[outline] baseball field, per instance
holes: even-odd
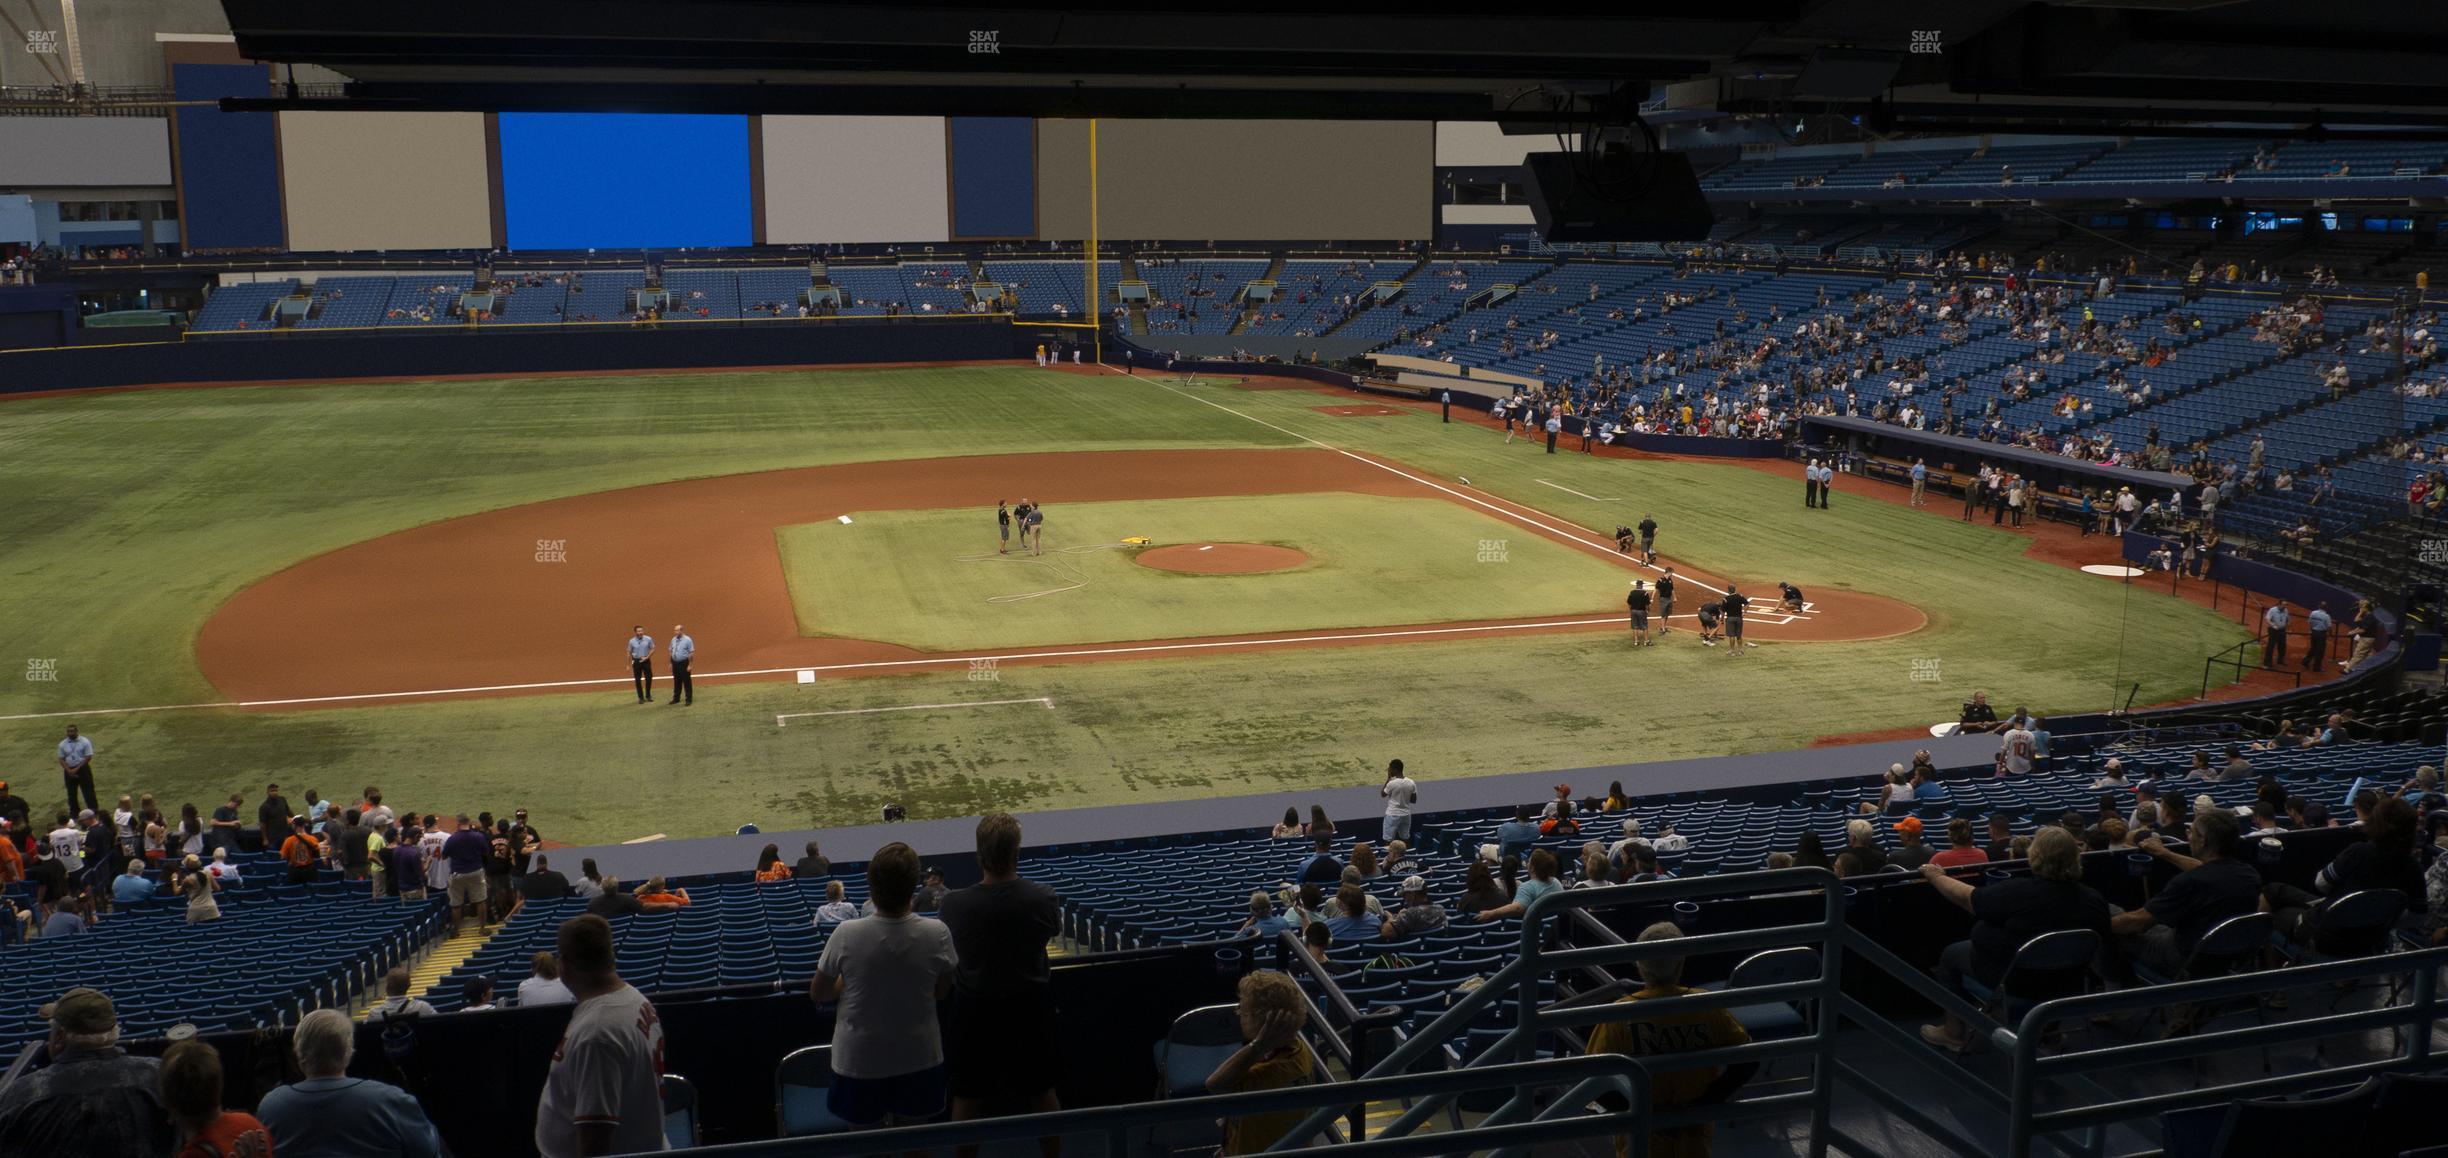
[[[384,787],[389,802],[421,810],[529,806],[550,838],[585,842],[862,822],[891,800],[918,817],[1350,784],[1399,754],[1422,779],[1781,748],[1947,718],[1975,688],[2049,714],[2177,699],[2198,690],[2203,657],[2243,638],[2230,618],[2025,555],[2029,539],[1841,489],[1831,511],[1804,510],[1797,483],[1774,470],[1720,461],[1546,453],[1482,426],[1282,382],[1173,381],[1006,365],[177,389],[0,401],[0,650],[11,668],[0,693],[5,776],[41,810],[59,803],[50,749],[71,721],[95,739],[98,788],[208,807],[233,790]],[[1615,552],[1612,529],[1650,515],[1683,585],[1671,636],[1636,651],[1622,625],[1626,585],[1658,574]],[[663,644],[682,623],[699,646],[695,706],[636,702],[622,646],[639,623]],[[1731,582],[1755,599],[1747,656],[1697,645],[1690,612]],[[1041,554],[999,551],[994,505],[1028,498],[1046,511]],[[1807,592],[1801,612],[1773,608],[1781,579]]]

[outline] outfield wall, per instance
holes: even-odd
[[[563,329],[466,334],[457,332],[326,336],[299,334],[117,346],[71,347],[0,352],[0,394],[152,385],[315,381],[371,377],[394,378],[1005,359],[1022,356],[1021,329],[996,321],[885,321],[651,328]]]

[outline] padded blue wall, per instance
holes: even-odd
[[[286,244],[280,187],[276,116],[269,113],[224,113],[214,107],[176,108],[178,168],[187,249],[283,248]],[[174,64],[171,75],[177,99],[183,102],[241,96],[263,97],[270,93],[269,72],[263,64]]]
[[[949,117],[953,238],[1033,238],[1037,232],[1034,122],[1027,118]]]
[[[729,115],[502,113],[498,119],[507,243],[514,249],[655,248],[747,245],[753,242],[748,118]]]

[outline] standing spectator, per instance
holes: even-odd
[[[233,793],[224,804],[213,811],[206,835],[206,850],[219,849],[240,850],[240,835],[242,828],[243,794]]]
[[[2007,774],[2017,777],[2026,777],[2032,772],[2038,749],[2038,743],[2028,718],[2018,708],[2001,738],[2001,749]]]
[[[79,809],[78,799],[81,791],[84,809],[99,809],[95,792],[92,765],[94,746],[90,738],[81,736],[77,725],[67,725],[64,738],[57,747],[57,762],[63,773],[69,811],[74,812]]]
[[[279,1158],[438,1158],[442,1150],[436,1130],[412,1094],[384,1082],[347,1076],[354,1045],[354,1026],[343,1011],[320,1008],[305,1015],[294,1032],[292,1046],[301,1080],[273,1090],[262,1098],[258,1113]]]
[[[81,878],[85,868],[83,853],[85,841],[84,830],[68,813],[58,814],[56,827],[48,834],[47,840],[59,864],[72,880]]]
[[[517,908],[521,900],[510,884],[515,844],[510,821],[505,818],[492,822],[486,836],[484,865],[488,902],[491,913],[490,920],[497,923],[506,920]]]
[[[443,853],[448,870],[447,893],[449,902],[462,919],[481,919],[487,900],[485,865],[487,839],[472,826],[468,815],[460,814],[456,821],[456,828],[444,842]]]
[[[516,990],[515,1003],[521,1007],[569,1003],[575,1000],[569,988],[563,983],[558,959],[550,951],[538,951],[531,959],[531,975],[520,982]]]
[[[0,818],[0,891],[5,891],[6,886],[25,879],[25,864],[19,850],[19,845],[9,821]]]
[[[811,839],[806,843],[804,855],[797,861],[792,870],[794,877],[814,879],[829,876],[831,871],[830,861],[822,854],[817,840]]]
[[[427,898],[428,892],[424,832],[413,813],[396,833],[397,839],[388,849],[387,873],[402,900],[421,901]]]
[[[160,1063],[151,1058],[132,1057],[118,1045],[119,1031],[113,1002],[97,990],[79,986],[38,1011],[50,1023],[47,1043],[49,1065],[22,1075],[0,1092],[0,1140],[11,1154],[77,1156],[162,1155],[173,1146],[172,1124],[160,1098]]]
[[[1317,1072],[1317,1059],[1301,1036],[1306,1001],[1298,985],[1284,972],[1260,969],[1239,980],[1237,1014],[1245,1044],[1217,1067],[1204,1083],[1208,1091],[1217,1094],[1286,1088],[1310,1083]],[[1225,1121],[1224,1155],[1258,1154],[1267,1150],[1308,1114],[1297,1109],[1245,1115]]]
[[[951,991],[956,960],[952,937],[942,922],[912,915],[908,907],[917,883],[918,857],[908,845],[895,841],[879,849],[868,862],[867,877],[874,914],[841,923],[826,942],[810,987],[811,999],[820,1003],[840,999],[834,1030],[832,1066],[836,1077],[828,1093],[828,1106],[835,1115],[856,1126],[924,1120],[944,1111],[948,1081],[935,1005]]]
[[[951,1110],[955,1121],[983,1117],[993,1102],[1013,1103],[1034,1114],[1059,1110],[1055,1087],[1058,1075],[1041,1043],[1057,1039],[1057,1016],[1051,990],[1047,943],[1062,930],[1059,900],[1051,888],[1019,877],[1017,864],[1022,832],[1017,820],[998,811],[980,818],[975,837],[980,882],[944,896],[939,909],[956,960],[950,1018]],[[1048,1158],[1060,1153],[1059,1139],[1045,1137],[1039,1144]]]
[[[1392,759],[1388,764],[1386,778],[1381,787],[1381,796],[1384,800],[1384,816],[1381,839],[1385,841],[1408,840],[1412,830],[1412,812],[1417,799],[1416,782],[1406,775],[1402,759]]]
[[[370,830],[363,825],[363,815],[359,810],[351,808],[342,813],[342,824],[334,840],[335,849],[345,880],[366,880],[369,875],[369,842]]]
[[[215,895],[219,887],[218,881],[208,873],[203,871],[197,858],[190,856],[184,859],[178,882],[179,893],[186,899],[186,919],[188,923],[199,923],[218,919],[221,915]]]
[[[33,899],[37,904],[57,902],[69,895],[69,875],[58,859],[51,844],[44,842],[36,844],[35,858],[26,868],[26,881],[33,887]]]
[[[512,873],[514,878],[523,876],[528,873],[535,857],[542,851],[543,841],[539,831],[530,820],[528,810],[523,807],[515,810],[512,829]]]
[[[23,798],[13,794],[7,781],[0,779],[0,822],[6,822],[8,839],[19,844],[20,852],[29,852],[34,832],[30,822],[30,803]]]
[[[265,796],[258,808],[258,836],[261,849],[268,852],[277,850],[291,830],[292,811],[278,783],[267,783]]]
[[[160,1061],[159,1091],[177,1135],[175,1158],[271,1158],[270,1138],[263,1124],[252,1115],[224,1110],[221,1103],[224,1079],[218,1051],[202,1042],[191,1039],[173,1044]]]
[[[660,1086],[664,1039],[655,1008],[640,992],[620,979],[615,967],[612,929],[603,918],[585,914],[562,923],[556,936],[565,982],[577,1003],[555,1052],[538,1106],[534,1141],[543,1158],[634,1153],[667,1149]]]
[[[321,847],[309,830],[309,825],[302,816],[291,820],[291,834],[280,846],[280,853],[286,869],[286,882],[291,885],[309,884],[317,879],[318,866],[323,854]]]
[[[1749,1043],[1750,1036],[1728,1010],[1721,1008],[1653,1016],[1627,1009],[1623,1020],[1604,1022],[1591,1029],[1587,1051],[1591,1055],[1610,1053],[1651,1060],[1664,1054],[1724,1048]],[[1756,1071],[1756,1062],[1722,1068],[1666,1069],[1668,1063],[1652,1060],[1652,1106],[1663,1109],[1716,1104],[1731,1096]],[[1704,992],[1681,985],[1683,957],[1649,957],[1634,962],[1642,987],[1616,1003],[1622,1005]],[[1651,1131],[1650,1154],[1704,1157],[1710,1152],[1714,1128],[1708,1122]],[[1638,943],[1647,944],[1682,938],[1685,934],[1669,921],[1651,924],[1638,936]],[[1619,1139],[1618,1154],[1626,1149]]]
[[[383,980],[385,999],[366,1013],[365,1020],[370,1024],[378,1024],[398,1018],[426,1016],[436,1012],[433,1006],[412,994],[413,976],[408,968],[402,966],[393,968],[386,973]]]

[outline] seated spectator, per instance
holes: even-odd
[[[603,877],[592,857],[582,859],[581,868],[581,876],[571,882],[571,896],[591,900],[601,895],[603,891],[602,883]]]
[[[1631,806],[1630,798],[1625,794],[1621,781],[1617,780],[1610,783],[1608,795],[1601,802],[1602,811],[1610,813],[1627,811]]]
[[[2430,824],[2433,850],[2430,864],[2425,873],[2422,903],[2424,907],[2423,926],[2432,945],[2448,945],[2448,821],[2448,813],[2433,813]]]
[[[1904,816],[1893,825],[1899,845],[1890,858],[1892,863],[1899,865],[1909,871],[1917,871],[1931,861],[1936,851],[1922,842],[1923,823],[1918,816]]]
[[[458,1012],[475,1012],[488,1011],[498,1008],[495,999],[495,985],[490,977],[481,975],[467,979],[462,986],[462,1004]]]
[[[2291,827],[2298,830],[2330,827],[2331,821],[2326,806],[2298,795],[2288,795],[2286,802],[2286,812]]]
[[[1306,833],[1314,840],[1331,840],[1335,833],[1335,828],[1332,822],[1327,816],[1322,806],[1312,804],[1310,811],[1310,819]]]
[[[1466,866],[1462,892],[1455,905],[1458,914],[1474,918],[1487,910],[1503,906],[1510,899],[1498,884],[1487,861],[1474,859]]]
[[[1563,887],[1559,877],[1558,861],[1552,852],[1544,848],[1533,850],[1528,861],[1529,876],[1518,883],[1511,901],[1504,905],[1481,912],[1477,918],[1483,921],[1522,916],[1536,900]]]
[[[94,922],[91,898],[88,894],[69,897],[64,897],[50,906],[49,916],[44,921],[41,935],[45,938],[75,935],[88,930]]]
[[[160,1096],[160,1064],[155,1059],[130,1056],[120,1047],[116,1008],[106,994],[79,986],[38,1011],[49,1023],[47,1046],[49,1065],[21,1075],[0,1092],[0,1141],[11,1155],[159,1155],[171,1152],[174,1130]]]
[[[1540,835],[1539,826],[1532,821],[1532,810],[1528,805],[1517,806],[1512,820],[1498,826],[1495,834],[1496,858],[1526,856]]]
[[[1796,850],[1792,854],[1793,864],[1803,867],[1832,868],[1832,864],[1816,831],[1805,829],[1798,838]]]
[[[203,872],[212,878],[217,889],[237,886],[243,883],[243,873],[239,866],[228,860],[228,848],[214,848],[210,861],[204,865]]]
[[[1659,832],[1651,842],[1652,849],[1660,855],[1680,854],[1690,849],[1690,839],[1678,833],[1674,822],[1669,821],[1661,824]]]
[[[1370,940],[1377,938],[1382,918],[1371,913],[1372,898],[1358,884],[1344,884],[1338,888],[1335,900],[1336,915],[1327,919],[1324,923],[1330,935],[1338,942]]]
[[[1666,1054],[1724,1048],[1749,1043],[1749,1034],[1727,1009],[1719,1008],[1655,1016],[1643,1015],[1636,1008],[1626,1010],[1623,1020],[1603,1022],[1591,1029],[1586,1052],[1649,1059]],[[1753,1075],[1757,1063],[1745,1063],[1731,1067],[1667,1069],[1665,1063],[1651,1061],[1651,1104],[1660,1110],[1717,1104],[1727,1099]],[[1642,987],[1615,1003],[1619,1006],[1704,992],[1680,985],[1684,961],[1681,957],[1649,957],[1634,962]],[[1713,1125],[1702,1123],[1651,1131],[1648,1152],[1660,1155],[1708,1155],[1712,1143]],[[1647,927],[1636,940],[1645,945],[1684,937],[1674,924],[1661,921]],[[1625,1150],[1625,1140],[1618,1139],[1618,1152]]]
[[[433,1014],[435,1010],[432,1005],[412,995],[413,978],[410,970],[403,966],[388,970],[383,980],[385,999],[364,1015],[368,1024],[380,1024],[397,1018],[420,1017]]]
[[[792,878],[791,868],[781,860],[776,843],[767,843],[758,856],[754,874],[755,881],[759,883],[786,882]]]
[[[1959,732],[1999,732],[2004,726],[1998,719],[1993,708],[1988,702],[1985,692],[1976,691],[1970,700],[1965,703],[1960,714],[1958,728]]]
[[[1300,1035],[1306,1019],[1306,1002],[1298,985],[1284,972],[1261,969],[1244,976],[1239,983],[1238,1017],[1245,1044],[1218,1066],[1205,1082],[1206,1091],[1219,1094],[1285,1088],[1311,1083],[1318,1067],[1316,1058]],[[1226,1155],[1258,1154],[1269,1149],[1308,1114],[1298,1109],[1240,1116],[1224,1121],[1225,1141],[1219,1153]]]
[[[1383,867],[1385,875],[1412,875],[1422,870],[1407,841],[1398,839],[1388,843]]]
[[[920,873],[916,853],[905,844],[895,841],[876,851],[865,869],[875,914],[840,924],[826,942],[808,992],[818,1004],[839,999],[832,1042],[834,1081],[827,1093],[832,1113],[857,1126],[922,1120],[942,1113],[947,1102],[948,1080],[936,1006],[951,992],[955,962],[950,932],[941,922],[909,911]]]
[[[1414,875],[1405,879],[1401,886],[1402,909],[1382,922],[1379,935],[1388,939],[1406,938],[1445,927],[1448,918],[1443,908],[1430,899],[1426,878]]]
[[[2019,859],[2013,848],[2012,817],[2002,811],[1990,814],[1987,826],[1987,842],[1984,851],[1989,862]]]
[[[2109,920],[2109,905],[2096,891],[2081,883],[2081,847],[2068,830],[2050,826],[2034,834],[2031,851],[2031,874],[1975,887],[1931,864],[1920,871],[1944,899],[1974,914],[1975,922],[1969,940],[1953,943],[1940,956],[1936,972],[1940,982],[1957,989],[1966,975],[1992,987],[1999,983],[2020,946],[2045,933],[2083,928],[2105,935]],[[1969,1035],[1962,1021],[1950,1013],[1942,1024],[1922,1027],[1921,1038],[1934,1045],[1960,1053],[1969,1046]]]
[[[1305,830],[1300,819],[1298,809],[1293,806],[1287,806],[1282,820],[1274,826],[1271,834],[1274,839],[1289,839],[1304,836]]]
[[[520,1007],[571,1003],[575,998],[560,977],[558,958],[551,951],[538,951],[531,959],[531,975],[520,982],[515,993],[515,1002]]]
[[[2221,808],[2200,809],[2189,828],[2191,856],[2173,852],[2156,834],[2139,842],[2140,849],[2183,870],[2158,890],[2143,908],[2114,914],[2111,925],[2129,955],[2163,974],[2176,971],[2208,931],[2222,920],[2257,911],[2263,885],[2256,867],[2238,858],[2241,847],[2241,826],[2235,814]]]
[[[1370,842],[1362,841],[1355,844],[1351,855],[1350,868],[1356,870],[1364,881],[1376,879],[1384,874],[1379,866],[1374,847]]]
[[[572,884],[563,873],[550,868],[547,856],[539,855],[534,858],[532,870],[518,878],[516,884],[522,896],[531,901],[545,901],[563,899],[573,895]],[[400,879],[404,882],[410,878],[404,872]]]
[[[1538,831],[1541,836],[1568,838],[1579,835],[1582,826],[1574,816],[1575,806],[1569,795],[1569,785],[1557,785],[1558,797],[1547,804],[1538,825]]]
[[[1645,883],[1664,879],[1668,876],[1661,867],[1656,849],[1647,842],[1637,842],[1629,848],[1620,875],[1624,883]]]
[[[132,905],[152,898],[156,893],[156,886],[145,874],[144,862],[140,859],[131,859],[127,863],[123,874],[114,879],[112,886],[112,898],[115,905]]]
[[[1593,840],[1583,844],[1578,869],[1579,877],[1571,887],[1603,887],[1615,883],[1615,867],[1603,843]]]
[[[819,928],[855,919],[860,915],[859,906],[847,900],[843,881],[831,880],[826,883],[826,902],[815,910],[813,922]]]
[[[668,886],[665,878],[659,875],[650,878],[636,893],[641,904],[652,906],[666,906],[672,908],[683,908],[691,904],[692,900],[685,889],[674,889]]]
[[[1943,869],[1949,869],[1988,862],[1989,856],[1976,842],[1970,820],[1960,816],[1948,821],[1949,848],[1937,852],[1930,857],[1929,863]]]
[[[1293,926],[1293,920],[1277,914],[1273,900],[1267,892],[1262,889],[1253,891],[1249,899],[1248,919],[1234,933],[1238,937],[1252,937],[1271,942],[1277,935]]]
[[[1315,910],[1325,919],[1356,915],[1379,917],[1383,915],[1383,905],[1374,895],[1365,891],[1365,883],[1353,866],[1346,866],[1337,884],[1337,893]],[[1352,913],[1343,908],[1344,897],[1342,891],[1345,887],[1358,890],[1362,908],[1359,913]]]
[[[2120,758],[2111,757],[2100,766],[2100,775],[2089,784],[2088,788],[2112,790],[2130,787],[2125,764]],[[2196,760],[2207,760],[2203,754],[2196,753]]]
[[[2416,818],[2413,808],[2397,797],[2384,797],[2377,803],[2364,827],[2367,838],[2347,845],[2317,874],[2312,891],[2281,882],[2272,882],[2262,891],[2267,907],[2274,915],[2277,931],[2295,941],[2309,944],[2319,929],[2321,917],[2332,902],[2353,892],[2374,889],[2394,889],[2406,896],[2410,907],[2425,897],[2425,878],[2416,854]]]
[[[414,1097],[397,1087],[376,1080],[349,1077],[346,1072],[354,1050],[354,1027],[343,1011],[321,1008],[305,1015],[294,1032],[292,1046],[301,1080],[273,1090],[264,1097],[257,1112],[280,1158],[438,1158],[441,1152],[439,1136]]]
[[[177,1135],[175,1158],[238,1158],[271,1155],[269,1135],[262,1123],[252,1115],[224,1110],[221,1103],[224,1079],[218,1051],[202,1042],[191,1039],[175,1043],[167,1050],[160,1063],[160,1095]]]
[[[607,918],[651,912],[668,912],[677,910],[680,906],[675,900],[665,899],[650,903],[631,893],[622,891],[618,878],[607,876],[602,879],[603,894],[588,903],[586,913]]]
[[[797,861],[792,870],[794,877],[811,879],[829,876],[831,871],[830,860],[821,854],[818,840],[811,839],[806,843],[804,855]]]
[[[933,913],[938,911],[947,892],[942,869],[935,867],[929,867],[924,870],[921,883],[914,895],[912,906],[914,912]]]
[[[1875,827],[1869,820],[1857,818],[1847,822],[1847,852],[1854,854],[1862,864],[1864,874],[1879,872],[1885,868],[1888,861],[1887,853],[1877,844]]]
[[[1304,862],[1295,876],[1296,882],[1309,883],[1332,883],[1338,881],[1344,867],[1334,856],[1331,851],[1331,835],[1313,836],[1313,851],[1311,856]]]

